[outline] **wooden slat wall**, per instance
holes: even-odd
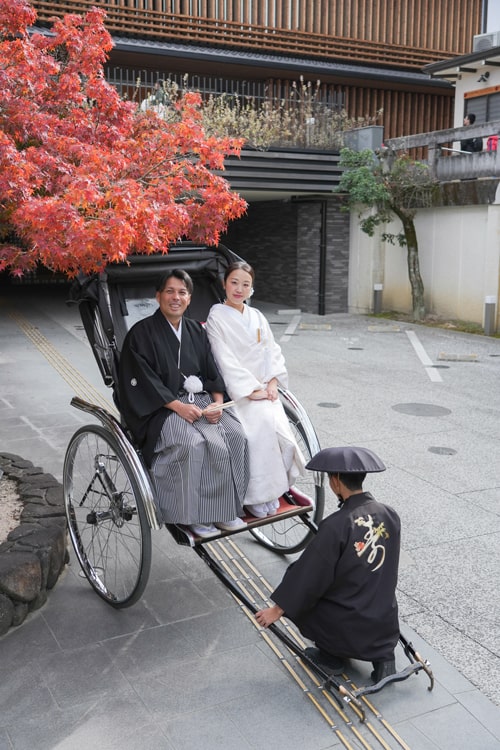
[[[235,21],[334,36],[340,36],[433,49],[443,49],[459,53],[471,52],[473,35],[480,32],[482,0],[266,0],[243,0],[221,7],[217,16],[219,20]],[[202,16],[202,0],[192,0],[190,14]]]
[[[112,34],[123,35],[183,42],[189,44],[205,44],[225,48],[238,49],[324,59],[332,59],[370,64],[385,65],[398,68],[420,69],[425,65],[450,56],[461,50],[431,49],[424,45],[410,46],[406,43],[367,40],[362,37],[335,36],[299,30],[274,29],[270,30],[268,26],[231,20],[221,22],[214,19],[181,13],[187,0],[168,0],[179,12],[169,13],[156,10],[161,0],[69,0],[32,0],[40,22],[49,22],[54,15],[76,12],[83,13],[95,5],[104,7],[107,13],[106,26]],[[312,3],[308,0],[295,0],[300,6],[290,8],[302,23],[313,24]],[[231,5],[228,0],[226,7],[237,11],[237,15],[247,8],[255,13],[259,10],[248,4],[249,0]],[[361,24],[351,16],[350,28],[359,34]],[[382,24],[383,13],[376,18],[378,26]],[[155,7],[152,11],[145,8],[151,1]],[[338,16],[345,25],[346,13]],[[192,4],[199,8],[200,0],[193,0]],[[476,6],[478,0],[466,0]],[[462,4],[465,0],[450,0]],[[261,8],[261,12],[268,9],[267,5]],[[435,4],[439,0],[428,0]]]
[[[481,0],[94,0],[89,4],[107,7],[109,19],[108,27],[114,30],[121,25],[123,33],[133,33],[174,38],[186,33],[190,22],[199,28],[201,41],[228,43],[248,48],[246,37],[253,33],[258,35],[258,47],[283,51],[289,43],[292,55],[296,51],[291,43],[294,36],[305,37],[312,35],[308,43],[304,41],[305,54],[315,54],[314,47],[323,46],[323,54],[334,54],[336,39],[359,41],[377,46],[388,45],[407,47],[409,51],[431,52],[422,64],[456,54],[471,52],[473,36],[481,31]],[[47,20],[51,15],[72,12],[84,12],[89,3],[81,0],[33,0],[33,5],[40,13],[41,20]],[[128,23],[124,23],[123,11],[130,13]],[[152,25],[157,25],[156,34]]]
[[[143,2],[152,2],[157,10],[243,23],[262,25],[274,28],[297,30],[333,36],[340,36],[433,49],[447,50],[459,53],[471,52],[472,36],[480,31],[482,0],[241,0],[210,2],[207,12],[207,0],[181,0],[179,9],[179,0],[137,0],[138,6]]]
[[[350,117],[372,116],[382,108],[384,113],[376,123],[384,126],[384,138],[393,138],[412,133],[430,132],[451,127],[453,123],[454,101],[453,95],[447,95],[375,89],[348,86],[343,88],[345,96],[345,109]]]

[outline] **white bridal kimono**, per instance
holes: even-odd
[[[288,379],[284,358],[265,317],[257,309],[244,305],[243,314],[229,305],[217,304],[211,308],[206,325],[212,351],[230,398],[236,402],[234,410],[244,429],[248,442],[250,478],[244,501],[245,506],[269,502],[281,496],[304,471],[305,461],[295,440],[280,400],[251,400],[247,397],[255,390],[265,386],[274,376],[282,387],[287,387]]]

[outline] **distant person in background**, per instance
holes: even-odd
[[[495,134],[488,137],[486,146],[486,150],[489,151],[497,151],[498,145],[498,140],[499,136]]]
[[[164,89],[164,80],[157,80],[154,85],[154,89],[153,94],[154,104],[158,105],[166,103],[166,93]]]
[[[483,145],[482,138],[471,138],[460,141],[460,145],[461,151],[471,153],[478,152],[482,151]],[[474,124],[476,119],[475,114],[469,112],[464,118],[463,124],[465,128],[466,127]]]
[[[159,114],[163,114],[169,102],[167,93],[165,89],[163,80],[159,79],[155,83],[152,91],[146,99],[141,102],[141,111],[146,111],[151,108]]]

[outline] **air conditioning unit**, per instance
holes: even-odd
[[[473,36],[473,52],[477,52],[486,51],[496,47],[500,47],[500,31],[494,31]]]

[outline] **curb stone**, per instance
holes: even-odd
[[[62,486],[57,479],[18,455],[0,452],[0,476],[16,481],[19,498],[24,505],[19,525],[8,534],[6,541],[0,544],[0,637],[12,627],[20,625],[31,611],[38,609],[46,602],[48,590],[53,588],[69,559],[67,546],[66,523]]]

